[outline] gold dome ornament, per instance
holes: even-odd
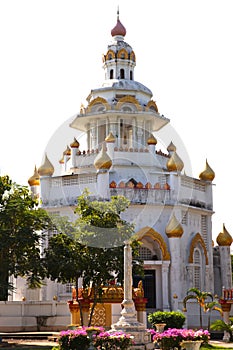
[[[218,245],[221,246],[230,246],[232,242],[232,237],[226,229],[224,223],[223,226],[222,232],[218,233],[220,234],[218,235],[216,240]]]
[[[38,172],[36,165],[34,169],[34,173],[28,180],[28,182],[30,186],[39,186],[40,184],[40,176]]]
[[[111,131],[105,139],[106,142],[109,143],[114,143],[115,142],[115,138],[113,134],[112,133]]]
[[[106,149],[104,143],[100,152],[97,156],[94,161],[94,165],[97,170],[109,170],[112,165],[112,161],[111,159],[106,152]]]
[[[176,147],[173,143],[172,141],[171,141],[167,148],[167,150],[170,154],[170,152],[175,152],[176,151]]]
[[[199,177],[201,180],[208,181],[212,182],[213,181],[215,177],[215,173],[211,167],[209,165],[207,161],[207,158],[206,161],[206,166],[204,171],[199,174]]]
[[[52,164],[48,158],[46,153],[45,155],[45,159],[43,164],[39,167],[38,172],[40,176],[52,176],[54,172],[54,168]]]
[[[169,172],[170,171],[182,171],[182,170],[184,166],[184,164],[182,160],[175,151],[174,151],[171,156],[168,160],[166,165]]]
[[[175,216],[174,214],[173,214],[168,223],[166,227],[165,231],[168,237],[169,238],[173,237],[180,238],[182,235],[184,231],[182,226]]]
[[[156,145],[157,144],[157,140],[152,134],[147,140],[147,144],[150,145]]]
[[[74,140],[70,145],[71,148],[79,148],[80,144],[79,143],[76,139],[75,137]]]
[[[70,156],[71,155],[71,151],[68,145],[67,146],[67,147],[65,151],[63,153],[64,156]]]

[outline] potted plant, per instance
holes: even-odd
[[[151,330],[151,334],[153,335],[153,341],[154,343],[158,343],[160,347],[164,350],[168,350],[171,348],[177,347],[178,348],[182,347],[187,349],[188,348],[190,349],[190,340],[192,343],[192,349],[199,349],[200,346],[202,342],[208,342],[209,337],[210,335],[208,331],[207,330],[203,330],[201,329],[197,331],[195,331],[191,329],[184,329],[170,328],[161,333]],[[189,343],[184,343],[188,341]]]
[[[156,329],[156,325],[159,324],[166,324],[166,325],[165,329],[172,328],[178,328],[178,329],[183,327],[185,321],[185,317],[184,314],[179,311],[155,311],[157,312],[151,313],[148,316],[148,320],[151,324],[154,329]]]

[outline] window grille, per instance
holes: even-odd
[[[139,252],[140,259],[145,260],[153,260],[152,255],[152,254],[151,250],[146,247],[140,247]]]
[[[206,248],[208,244],[207,229],[208,226],[207,221],[207,216],[205,215],[201,215],[201,233],[206,246]]]
[[[197,249],[195,249],[194,252],[194,260],[193,258],[194,264],[194,278],[193,285],[194,283],[194,288],[201,290],[201,260],[200,251]]]

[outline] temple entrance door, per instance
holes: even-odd
[[[156,294],[155,283],[156,277],[155,270],[144,270],[144,277],[139,276],[137,275],[133,276],[133,284],[134,288],[136,288],[138,284],[138,283],[141,279],[143,283],[144,292],[144,295],[148,300],[146,307],[148,310],[148,308],[155,309],[156,307]]]

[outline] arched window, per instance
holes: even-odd
[[[125,73],[124,69],[120,69],[120,79],[125,79]]]
[[[130,80],[133,80],[133,73],[134,72],[130,71]]]
[[[110,72],[110,79],[113,79],[113,69],[111,69]]]
[[[194,267],[193,282],[194,288],[196,288],[200,290],[202,289],[201,276],[202,265],[201,260],[201,255],[200,250],[196,248],[195,250],[194,248],[193,257]]]

